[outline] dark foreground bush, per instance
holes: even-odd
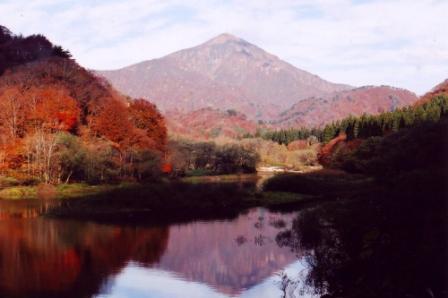
[[[277,175],[266,181],[263,187],[264,191],[277,191],[298,193],[316,195],[338,194],[342,192],[350,192],[370,185],[371,180],[361,175],[353,175],[338,171],[332,171],[324,170],[316,172],[303,174],[285,174]]]

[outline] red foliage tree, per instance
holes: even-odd
[[[169,174],[173,172],[173,165],[170,163],[164,163],[161,168],[162,173],[167,174]]]
[[[333,139],[323,146],[322,146],[320,151],[318,154],[318,160],[321,165],[325,166],[329,166],[331,163],[332,155],[334,152],[335,148],[342,142],[346,141],[347,137],[346,134],[340,134],[340,135]]]
[[[358,148],[362,144],[364,140],[360,139],[347,140],[346,134],[341,134],[329,142],[323,146],[318,154],[318,159],[321,164],[326,167],[331,167],[337,153],[338,152],[342,152],[346,154],[352,152]]]

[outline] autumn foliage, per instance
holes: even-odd
[[[5,28],[0,26],[0,169],[3,173],[12,170],[15,175],[23,174],[49,182],[57,183],[71,179],[101,181],[129,178],[141,179],[154,175],[160,168],[160,164],[165,148],[167,135],[164,119],[155,106],[143,99],[133,100],[118,93],[105,81],[80,66],[71,58],[69,53],[61,48],[53,45],[43,36],[22,37],[13,35]]]
[[[80,114],[80,109],[75,99],[71,97],[66,89],[56,86],[46,86],[39,88],[32,88],[24,94],[24,97],[28,99],[29,107],[29,111],[27,119],[31,128],[37,129],[39,127],[51,131],[74,131],[78,125]]]
[[[330,141],[322,147],[318,155],[318,160],[320,164],[324,166],[328,166],[331,162],[331,157],[338,145],[342,143],[347,140],[347,135],[345,134],[340,134],[340,135]]]
[[[165,123],[164,119],[157,109],[155,105],[143,99],[138,99],[131,102],[129,108],[132,123],[139,129],[144,130],[146,137],[152,140],[155,147],[159,150],[165,150],[166,143],[167,137],[167,131],[165,127]]]
[[[98,107],[98,113],[91,116],[91,127],[93,131],[99,136],[103,136],[112,141],[118,144],[122,144],[127,141],[129,134],[132,130],[132,126],[128,114],[127,109],[123,103],[117,101],[112,99],[108,99],[100,103]]]

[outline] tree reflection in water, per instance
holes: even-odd
[[[307,275],[305,288],[325,297],[447,297],[447,283],[448,279],[447,268],[447,221],[446,196],[444,189],[427,187],[426,181],[411,189],[382,190],[375,193],[366,194],[360,198],[329,203],[322,206],[299,213],[293,223],[292,229],[279,233],[275,239],[280,246],[288,246],[293,250],[305,254],[309,270]]]
[[[37,216],[47,208],[38,201],[20,203],[0,201],[0,298],[71,297],[123,297],[119,294],[124,291],[126,297],[136,297],[137,293],[142,297],[189,297],[196,297],[195,292],[206,296],[212,293],[217,297],[245,295],[249,297],[260,297],[258,293],[264,293],[265,297],[275,296],[278,291],[273,280],[276,272],[295,263],[297,256],[286,248],[280,248],[275,241],[275,235],[292,223],[295,213],[284,214],[271,212],[262,208],[248,210],[233,218],[206,221],[202,220],[162,226],[151,226],[123,224],[107,225],[82,221],[56,220]],[[170,295],[161,296],[161,291],[168,291]],[[176,289],[167,288],[168,284]]]
[[[130,259],[149,265],[158,261],[165,250],[169,235],[169,228],[141,228],[117,227],[36,218],[27,220],[14,219],[2,221],[0,225],[0,297],[43,297],[47,298],[56,297],[91,297],[98,292],[110,277],[118,273]]]

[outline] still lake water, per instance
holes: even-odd
[[[293,252],[288,247],[280,247],[275,240],[278,233],[290,227],[296,212],[278,213],[261,208],[255,208],[240,214],[236,218],[224,220],[192,221],[187,223],[156,226],[109,225],[78,221],[49,219],[38,216],[52,204],[50,202],[36,201],[0,201],[0,297],[74,297],[78,298],[87,297],[109,298],[140,297],[282,297],[279,273],[284,272],[294,278],[306,274],[306,266],[299,253]],[[301,296],[296,293],[296,297],[309,297],[305,294]]]

